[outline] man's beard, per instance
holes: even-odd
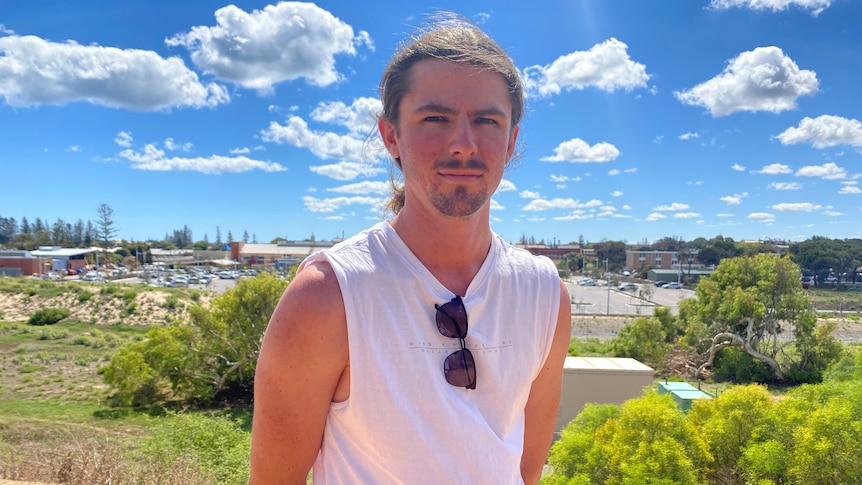
[[[464,217],[472,215],[476,212],[487,202],[488,198],[486,192],[470,193],[464,186],[457,186],[453,193],[445,194],[438,192],[431,193],[429,197],[431,204],[443,215],[453,217]]]

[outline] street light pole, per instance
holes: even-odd
[[[609,260],[607,258],[604,260],[605,264],[605,274],[607,290],[607,305],[606,314],[609,315],[610,311],[610,279],[608,269],[608,264]]]

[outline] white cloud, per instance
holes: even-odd
[[[579,201],[572,199],[555,198],[550,200],[544,199],[532,199],[527,205],[522,208],[522,210],[531,212],[548,210],[553,209],[576,209],[598,207],[602,205],[601,201],[595,199],[582,203]]]
[[[364,140],[354,135],[341,135],[336,133],[310,130],[305,120],[296,116],[290,116],[284,126],[276,122],[271,122],[269,128],[261,132],[263,141],[285,144],[308,149],[316,156],[322,159],[339,159],[356,162],[364,160]]]
[[[852,194],[862,194],[862,189],[861,189],[857,186],[852,185],[848,185],[841,188],[838,193],[841,194],[845,195]]]
[[[827,210],[829,211],[824,211],[823,214],[828,216],[835,217],[842,216],[846,214],[842,212]]]
[[[618,190],[612,191],[610,195],[614,197],[619,197],[623,195],[623,192]]]
[[[770,10],[773,12],[783,11],[788,9],[793,6],[810,11],[811,15],[816,17],[824,10],[830,6],[833,0],[710,0],[710,7],[718,10],[734,8],[748,8],[754,10]]]
[[[682,212],[674,214],[674,218],[681,219],[691,219],[700,217],[700,213],[690,212]]]
[[[131,149],[124,150],[118,155],[132,162],[131,168],[135,169],[155,171],[195,171],[208,174],[231,173],[237,173],[255,170],[261,170],[267,172],[278,172],[287,170],[283,166],[277,163],[255,160],[244,156],[234,157],[229,157],[214,155],[207,157],[184,158],[176,157],[165,157],[165,152],[148,143],[142,152],[136,152]]]
[[[629,168],[624,170],[624,173],[635,173],[637,172],[637,168]]]
[[[619,175],[622,172],[618,169],[612,169],[608,171],[608,175],[611,176]]]
[[[773,182],[768,185],[768,188],[781,191],[788,190],[798,190],[802,189],[802,184],[794,182]]]
[[[569,177],[564,175],[559,175],[551,174],[549,179],[553,182],[561,183],[569,181]]]
[[[688,132],[679,136],[680,141],[681,140],[687,140],[697,138],[699,138],[699,134],[695,132]]]
[[[715,217],[724,218],[732,218],[736,216],[734,214],[726,213],[719,213],[715,215],[717,216]]]
[[[376,128],[377,115],[382,111],[382,103],[378,98],[361,97],[354,100],[352,104],[348,106],[341,102],[328,102],[320,103],[312,112],[310,116],[316,121],[334,124],[346,127],[352,135],[366,136]]]
[[[121,131],[115,136],[114,142],[118,145],[125,148],[130,148],[133,142],[133,138],[131,134],[125,131]]]
[[[250,88],[266,92],[279,82],[303,79],[312,86],[327,86],[344,78],[336,69],[335,57],[339,55],[356,56],[358,46],[365,45],[373,50],[373,44],[367,32],[361,31],[355,35],[352,27],[313,3],[281,2],[249,13],[231,4],[215,11],[216,26],[194,26],[189,32],[176,35],[166,40],[168,46],[182,46],[189,50],[192,62],[200,69],[228,81]]]
[[[652,222],[657,221],[663,219],[665,219],[667,216],[659,212],[652,212],[646,219],[646,221]]]
[[[492,198],[490,202],[490,207],[489,205],[490,210],[502,210],[506,208],[500,204],[494,199]]]
[[[769,165],[764,166],[760,171],[754,173],[775,175],[778,174],[787,174],[792,173],[792,169],[787,165],[782,164],[778,163],[774,163]]]
[[[57,105],[83,101],[93,104],[136,111],[149,111],[166,110],[177,107],[213,107],[230,101],[225,87],[214,83],[203,84],[194,71],[188,69],[179,57],[163,58],[153,51],[96,46],[83,46],[71,41],[64,43],[50,42],[35,36],[8,36],[0,39],[0,95],[11,106]]]
[[[305,207],[308,211],[325,213],[334,212],[345,206],[358,204],[361,205],[368,205],[379,208],[385,203],[385,199],[381,198],[359,196],[347,197],[340,197],[321,199],[305,195],[302,199]]]
[[[495,192],[496,193],[500,193],[517,190],[517,189],[514,183],[506,179],[502,179]]]
[[[750,213],[748,217],[750,219],[757,222],[770,223],[774,222],[774,215],[769,213],[757,212],[755,213]]]
[[[168,138],[164,141],[164,145],[167,150],[174,151],[178,151],[189,152],[193,148],[193,144],[188,142],[180,144],[176,143],[172,138]]]
[[[536,65],[526,68],[522,73],[528,93],[544,96],[559,94],[563,90],[580,90],[590,87],[595,87],[607,92],[612,92],[619,89],[630,91],[636,88],[645,88],[649,79],[645,66],[630,59],[627,50],[628,46],[615,38],[611,38],[602,43],[594,45],[589,51],[577,51],[560,57],[551,64],[543,66]]]
[[[795,174],[796,176],[813,177],[820,177],[820,178],[833,180],[846,178],[847,174],[846,170],[838,166],[832,162],[831,162],[818,166],[806,166],[799,169]]]
[[[388,182],[378,181],[364,181],[358,183],[350,184],[327,189],[327,191],[339,193],[358,194],[364,195],[369,194],[388,194],[390,191],[390,185]]]
[[[797,212],[801,211],[805,212],[809,212],[822,209],[823,205],[807,203],[780,203],[772,206],[772,209],[779,211],[792,211]]]
[[[740,171],[741,172],[745,171],[745,167],[735,163],[731,168],[736,171]]]
[[[745,192],[741,194],[735,194],[721,197],[720,200],[724,201],[729,205],[741,205],[742,199],[747,198],[749,194]]]
[[[675,202],[671,204],[659,206],[654,208],[653,211],[659,211],[657,212],[668,211],[680,211],[685,210],[691,207],[687,204]]]
[[[519,195],[521,198],[532,199],[537,199],[541,197],[541,196],[538,192],[528,191],[530,190],[525,190],[521,192],[520,191]]]
[[[806,70],[800,70],[794,61],[784,54],[780,47],[768,46],[741,53],[738,57],[731,60],[721,74],[688,90],[675,92],[677,99],[686,104],[705,107],[715,118],[741,111],[753,112],[764,111],[776,113],[796,108],[796,99],[801,96],[815,94],[818,89],[818,82],[815,72]]]
[[[591,146],[586,142],[578,138],[575,138],[570,140],[563,142],[554,149],[555,155],[540,158],[540,160],[551,162],[607,162],[613,160],[619,156],[619,150],[613,145],[605,142],[601,142]]]
[[[240,154],[247,154],[251,152],[250,148],[244,147],[237,147],[230,150],[229,151],[230,153],[235,155]]]
[[[308,167],[312,172],[321,175],[337,180],[343,181],[352,180],[358,177],[369,177],[377,175],[386,171],[384,168],[367,162],[353,162],[344,161],[332,164]]]
[[[775,137],[785,145],[804,143],[808,142],[814,147],[820,149],[840,145],[848,145],[858,148],[862,148],[862,124],[858,120],[829,115],[824,115],[814,118],[805,117],[800,122],[798,126],[789,128]]]

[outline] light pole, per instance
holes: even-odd
[[[609,315],[610,311],[610,280],[608,270],[608,264],[609,260],[607,258],[604,260],[605,264],[605,275],[607,290],[607,302],[606,315]]]

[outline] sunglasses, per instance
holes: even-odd
[[[468,323],[466,310],[460,296],[456,295],[451,301],[442,305],[435,304],[437,328],[442,335],[446,337],[459,339],[461,349],[454,352],[447,357],[444,362],[444,375],[448,383],[454,386],[476,389],[476,370],[474,358],[470,350],[466,348],[465,341],[468,329]]]

